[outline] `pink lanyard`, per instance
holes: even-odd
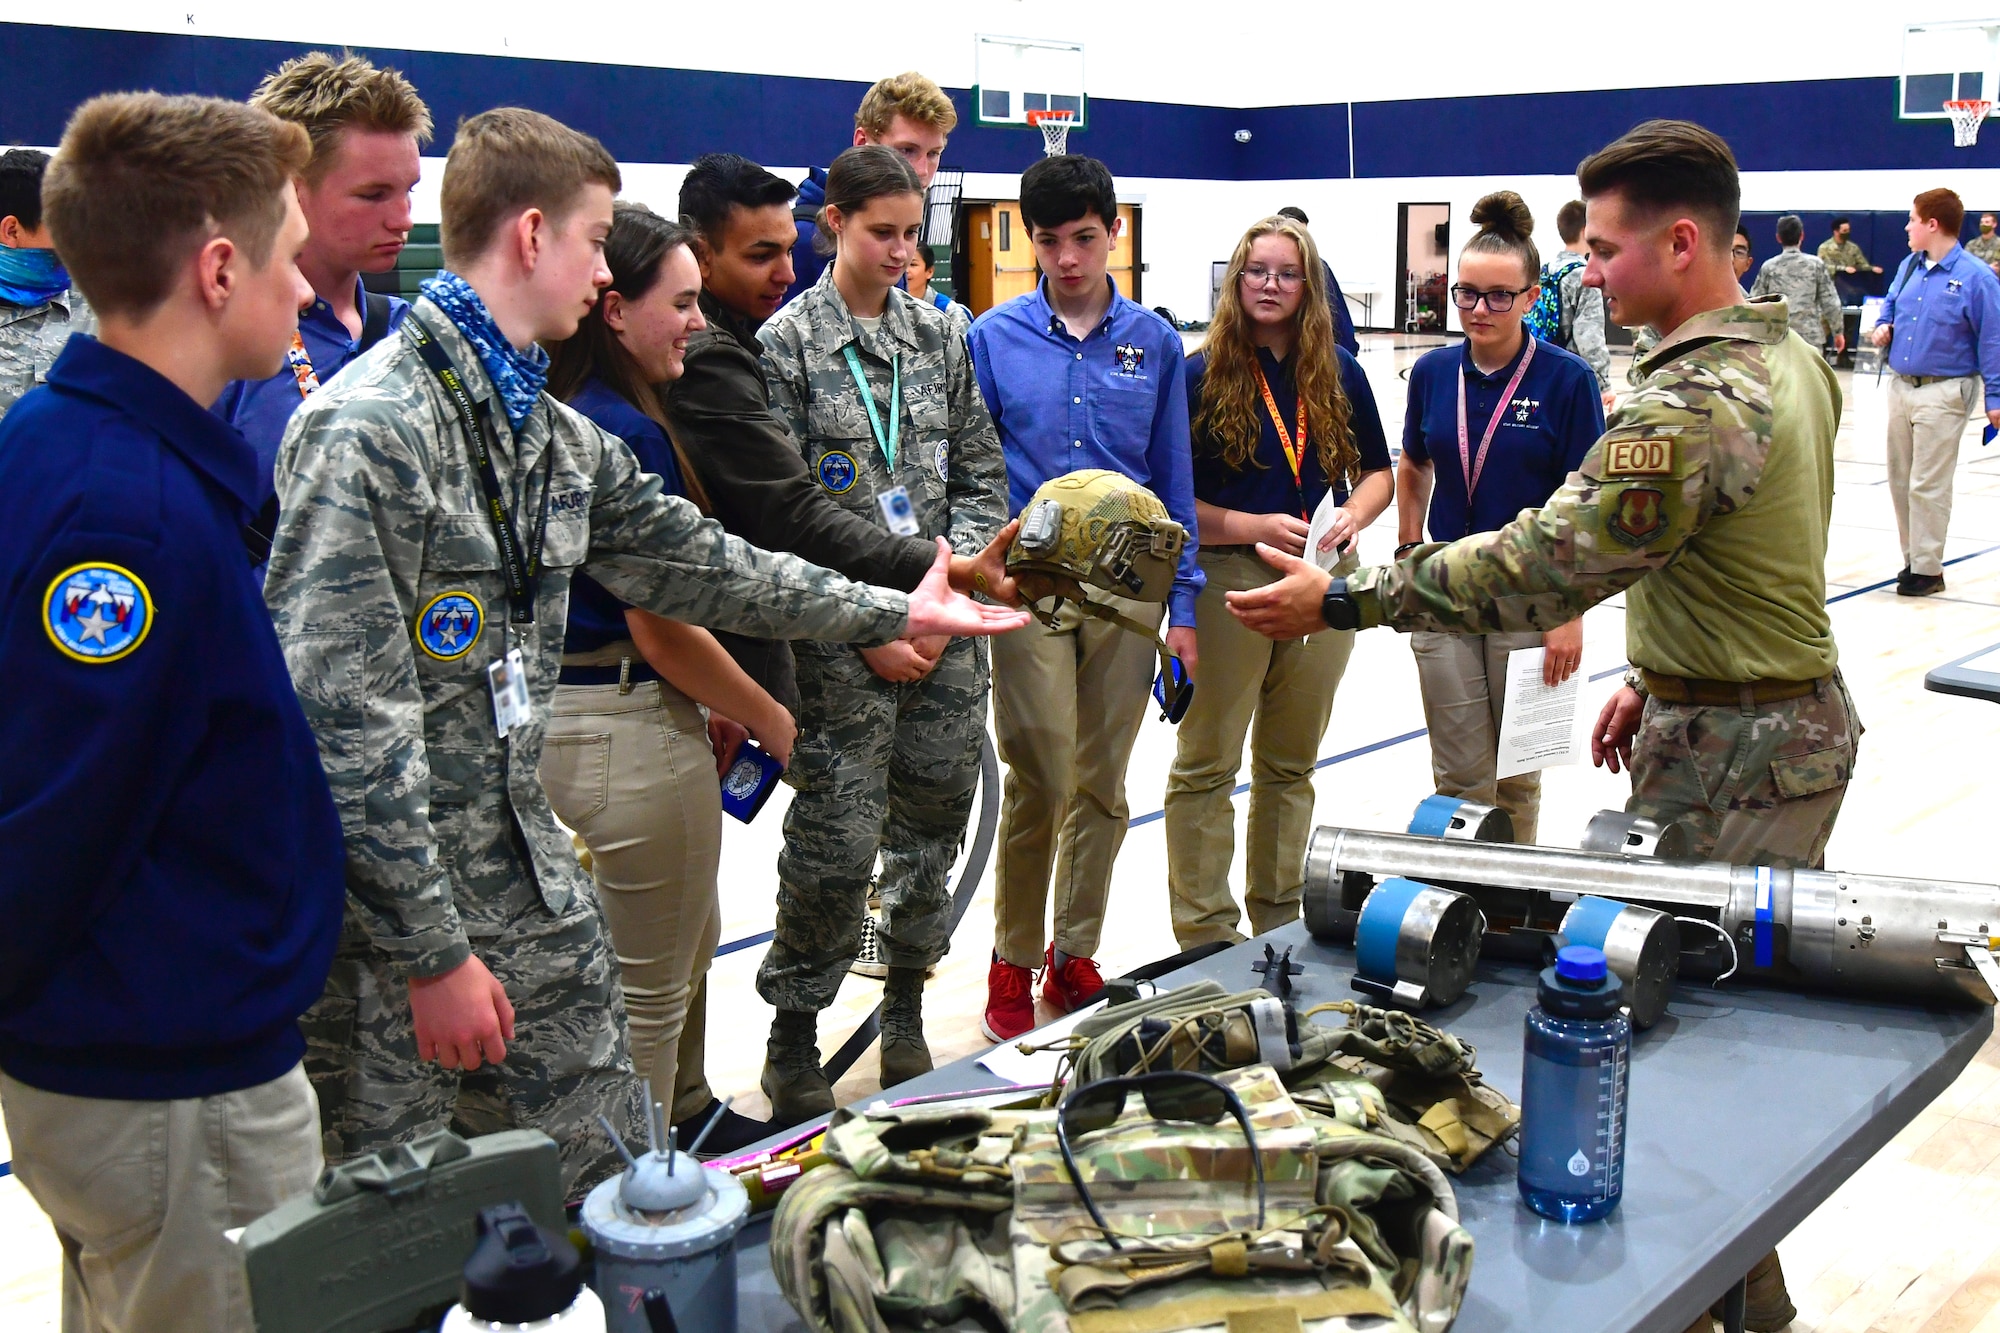
[[[1467,480],[1467,500],[1469,504],[1482,473],[1486,455],[1503,415],[1509,406],[1531,363],[1537,341],[1524,330],[1526,345],[1517,368],[1496,405],[1479,447],[1476,459],[1471,452],[1468,430],[1465,383],[1462,369],[1458,381],[1457,410],[1458,440],[1462,464]]]

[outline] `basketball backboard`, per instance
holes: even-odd
[[[1948,119],[1943,103],[1950,99],[2000,100],[2000,17],[1990,19],[1912,24],[1905,27],[1901,73],[1898,83],[1898,117],[1905,120]]]
[[[1074,114],[1074,128],[1086,129],[1088,116],[1084,86],[1084,47],[1079,43],[1062,40],[976,35],[973,99],[976,122],[983,125],[1026,127],[1030,111],[1068,110]]]

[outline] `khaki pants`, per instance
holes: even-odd
[[[17,1176],[54,1224],[64,1255],[62,1333],[249,1333],[254,1325],[241,1253],[224,1235],[311,1188],[322,1167],[317,1105],[303,1068],[296,1066],[275,1080],[231,1093],[168,1101],[131,1101],[75,1097],[34,1088],[0,1074],[0,1093]]]
[[[1409,636],[1417,664],[1437,792],[1500,807],[1512,818],[1517,843],[1535,842],[1540,800],[1540,773],[1535,771],[1496,781],[1498,736],[1503,707],[1508,653],[1542,645],[1540,632],[1470,635],[1420,631]]]
[[[1983,396],[1983,381],[1977,376],[1958,377],[1918,386],[1898,374],[1890,383],[1887,440],[1888,481],[1905,564],[1915,575],[1940,575],[1953,500],[1953,484],[1962,435]]]
[[[713,1099],[703,1069],[706,974],[718,942],[720,922],[717,879],[721,840],[720,787],[701,709],[665,681],[644,681],[622,695],[617,685],[557,687],[540,771],[553,810],[590,848],[594,879],[618,960],[635,1071],[652,1080],[653,1097],[668,1104],[674,1122],[696,1114]]]
[[[1275,580],[1277,574],[1253,553],[1203,551],[1198,556],[1208,582],[1198,602],[1198,677],[1194,699],[1178,728],[1178,750],[1167,784],[1165,820],[1174,937],[1183,949],[1219,940],[1240,942],[1239,913],[1228,878],[1235,849],[1233,791],[1249,734],[1252,770],[1245,860],[1246,900],[1251,934],[1261,934],[1299,917],[1304,853],[1312,824],[1314,767],[1337,689],[1353,649],[1354,632],[1323,630],[1307,639],[1276,643],[1242,626],[1226,608],[1225,593],[1255,588]],[[1345,573],[1357,564],[1351,557],[1337,573]]]
[[[1065,605],[1057,630],[1037,624],[992,639],[994,713],[998,754],[1007,765],[996,872],[996,952],[1009,963],[1034,969],[1043,962],[1051,864],[1055,875],[1054,944],[1067,955],[1091,958],[1098,948],[1111,871],[1127,828],[1126,769],[1148,702],[1158,657],[1152,641]],[[1108,596],[1094,593],[1142,624],[1157,626],[1165,608]]]

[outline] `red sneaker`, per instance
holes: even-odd
[[[1042,998],[1061,1013],[1068,1013],[1096,999],[1105,986],[1100,970],[1092,958],[1070,957],[1058,970],[1054,958],[1053,944],[1046,951]]]
[[[1033,974],[1029,969],[1011,964],[995,955],[989,968],[988,999],[980,1027],[984,1036],[995,1043],[1012,1041],[1036,1027],[1032,991]]]

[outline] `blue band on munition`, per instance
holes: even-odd
[[[1400,927],[1413,900],[1426,887],[1405,879],[1392,877],[1382,881],[1365,899],[1356,927],[1356,967],[1362,976],[1392,984],[1397,978],[1396,959]]]
[[[1462,797],[1434,794],[1421,801],[1415,811],[1407,831],[1409,835],[1442,838],[1449,829],[1452,821],[1464,802]]]
[[[1754,952],[1755,966],[1768,969],[1773,963],[1773,900],[1771,871],[1769,867],[1755,867],[1755,903]]]
[[[1571,945],[1583,945],[1602,951],[1609,931],[1617,918],[1625,909],[1626,904],[1594,896],[1584,896],[1578,898],[1564,917],[1561,928],[1563,934]]]

